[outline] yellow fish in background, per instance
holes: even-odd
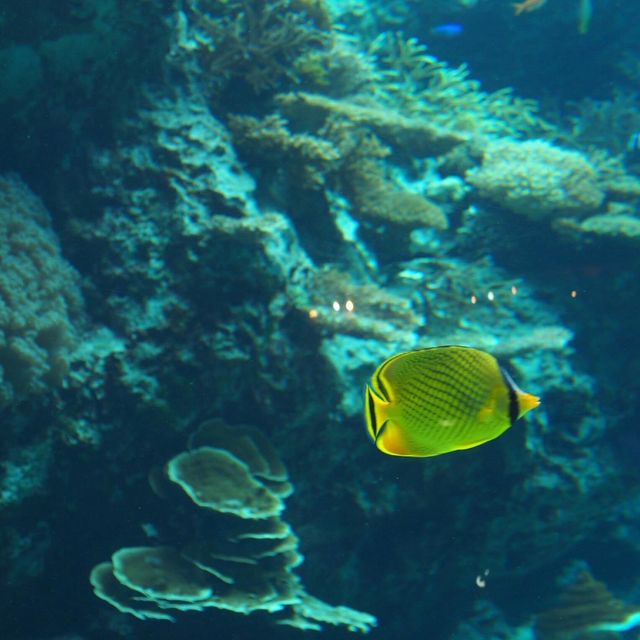
[[[578,13],[578,30],[580,34],[585,35],[588,33],[593,11],[593,8],[591,0],[579,0]]]
[[[515,15],[519,15],[523,13],[534,11],[540,8],[546,4],[546,0],[523,0],[522,2],[516,3],[512,3],[512,7],[514,8]]]
[[[426,457],[474,447],[496,438],[509,428],[515,421],[540,404],[540,399],[519,389],[493,356],[480,350],[461,346],[442,346],[398,354],[388,359],[378,367],[365,391],[365,408],[367,428],[378,449],[390,455],[414,457]]]

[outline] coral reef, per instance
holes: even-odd
[[[634,606],[616,599],[602,582],[595,580],[588,571],[582,571],[559,597],[555,607],[536,616],[535,625],[535,635],[538,640],[579,640],[615,638],[622,637],[618,634],[640,625],[640,605]]]
[[[230,635],[226,625],[246,625],[253,638],[265,619],[307,630],[333,623],[364,632],[374,625],[372,616],[323,602],[335,593],[379,614],[385,638],[448,637],[456,624],[461,637],[532,637],[515,617],[531,615],[528,580],[548,572],[591,543],[637,556],[638,517],[636,476],[638,364],[626,354],[636,344],[639,181],[620,156],[624,126],[633,126],[627,98],[618,104],[627,124],[617,127],[609,151],[592,148],[614,107],[589,122],[550,125],[537,103],[505,90],[489,93],[462,67],[444,63],[416,16],[471,16],[473,0],[417,2],[285,0],[172,0],[162,3],[84,0],[64,6],[49,0],[41,13],[7,5],[3,27],[18,13],[25,31],[0,48],[7,164],[19,170],[52,210],[65,254],[80,273],[92,328],[82,326],[78,286],[39,203],[13,178],[0,181],[0,195],[22,202],[1,219],[4,275],[19,284],[0,291],[15,350],[37,355],[18,364],[23,377],[4,372],[1,507],[11,520],[0,532],[3,620],[34,621],[32,588],[38,592],[38,621],[15,637],[41,637],[47,609],[52,628],[93,636],[163,634],[145,619],[179,618],[186,636],[209,615]],[[399,351],[446,343],[466,344],[492,351],[523,385],[544,396],[541,410],[490,446],[425,465],[377,457],[362,430],[362,387],[380,362]],[[79,609],[88,587],[67,561],[81,544],[90,558],[109,558],[91,574],[95,589],[115,610],[96,599]],[[493,606],[478,606],[468,626],[460,622],[477,594],[478,563],[491,569]],[[261,425],[261,430],[207,423],[177,456],[186,430],[210,414]],[[157,497],[149,497],[142,460],[169,460],[148,476]],[[478,1],[488,16],[513,18],[492,0]],[[522,603],[504,596],[519,581],[527,587]],[[472,32],[450,46],[461,51],[478,36]],[[51,322],[57,347],[39,329]],[[270,637],[290,637],[289,628],[269,632]],[[262,615],[224,617],[223,610]],[[43,590],[45,580],[68,588]]]
[[[198,531],[199,537],[175,547],[164,546],[123,548],[113,554],[110,562],[98,564],[90,575],[95,594],[122,611],[140,618],[173,620],[173,611],[201,611],[212,608],[247,614],[264,610],[276,616],[277,622],[305,630],[321,630],[322,624],[345,625],[349,631],[367,632],[377,623],[373,616],[343,606],[333,607],[308,594],[293,570],[304,560],[297,550],[298,539],[280,515],[284,507],[284,498],[292,492],[284,466],[269,442],[258,430],[250,427],[231,427],[218,420],[204,422],[190,441],[190,449],[172,458],[163,470],[152,474],[152,485],[170,505],[168,509],[181,514],[180,521],[199,519],[198,526],[187,525],[187,530]],[[196,513],[185,516],[184,497],[201,509]],[[184,492],[181,496],[174,495],[177,486]]]
[[[595,100],[586,98],[573,105],[574,114],[569,118],[570,134],[565,137],[574,144],[578,143],[584,146],[606,149],[612,154],[617,155],[624,153],[626,149],[630,133],[640,129],[640,116],[637,109],[638,95],[615,89],[612,98],[608,100]]]
[[[82,301],[77,274],[61,254],[57,238],[51,228],[50,216],[40,201],[16,175],[2,175],[0,181],[0,288],[0,407],[35,394],[40,394],[60,385],[68,370],[70,353],[78,341],[83,318]]]
[[[277,102],[290,117],[300,120],[315,120],[319,117],[324,118],[332,116],[369,127],[382,141],[399,150],[418,157],[443,154],[466,140],[467,136],[450,126],[439,126],[426,119],[404,115],[400,112],[364,95],[338,100],[326,96],[302,92],[296,92],[277,96]]]
[[[541,140],[531,140],[520,142],[502,139],[489,143],[483,153],[482,163],[480,167],[467,172],[467,179],[481,194],[492,202],[513,212],[537,220],[549,219],[560,214],[571,214],[583,217],[597,210],[604,200],[604,193],[598,182],[598,174],[586,158],[579,153],[559,148]]]
[[[520,137],[540,135],[553,129],[538,113],[538,106],[535,101],[519,98],[508,88],[491,93],[482,91],[479,81],[470,79],[468,67],[464,64],[456,68],[452,68],[429,53],[426,46],[415,38],[407,38],[400,32],[383,32],[369,45],[369,52],[377,57],[384,76],[378,96],[399,104],[411,114],[452,130],[473,133]]]
[[[557,221],[555,228],[561,233],[567,234],[579,244],[590,243],[606,240],[611,240],[626,243],[630,246],[637,246],[640,239],[640,217],[621,213],[617,213],[592,216],[580,221],[562,218]]]
[[[294,78],[296,59],[314,48],[321,48],[328,40],[327,29],[330,25],[330,18],[321,0],[312,1],[290,0],[258,0],[254,2],[235,0],[228,2],[221,0],[188,0],[179,14],[180,47],[190,53],[195,52],[202,69],[210,78],[214,86],[234,78],[240,78],[258,93],[277,87],[279,83]]]

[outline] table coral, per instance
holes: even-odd
[[[560,213],[584,216],[596,211],[603,202],[604,193],[600,186],[597,171],[581,153],[556,147],[542,140],[533,140],[522,142],[506,139],[501,139],[488,143],[484,151],[481,167],[467,171],[467,181],[478,189],[478,193],[493,203],[518,214],[537,220],[544,220],[555,216]]]
[[[197,505],[223,513],[230,513],[246,519],[265,518],[278,515],[283,509],[282,501],[259,482],[252,477],[249,467],[230,453],[214,447],[202,447],[180,454],[171,460],[167,466],[168,475],[171,480],[179,484]]]
[[[576,246],[596,246],[602,248],[622,247],[627,246],[632,250],[636,248],[640,242],[640,217],[627,213],[610,213],[591,216],[583,220],[577,220],[569,218],[560,218],[554,222],[553,229]]]
[[[188,523],[186,532],[198,531],[198,538],[180,546],[126,547],[115,552],[109,562],[99,564],[92,570],[90,578],[95,594],[121,611],[143,619],[173,620],[173,612],[214,608],[247,614],[262,610],[277,615],[277,622],[305,630],[320,630],[322,624],[345,625],[349,631],[368,632],[376,623],[374,616],[342,606],[334,607],[308,594],[293,570],[304,559],[297,549],[299,541],[287,523],[280,518],[288,486],[286,470],[270,443],[258,430],[250,427],[229,427],[219,420],[210,420],[202,425],[189,442],[200,446],[180,453],[167,463],[164,472],[151,473],[152,485],[175,512],[172,520]],[[226,443],[228,449],[218,448]]]
[[[435,124],[424,118],[408,116],[378,101],[366,100],[363,97],[339,100],[322,95],[303,92],[278,95],[277,101],[287,114],[294,116],[313,117],[335,115],[346,119],[350,122],[369,126],[383,140],[391,145],[412,155],[423,156],[438,155],[446,152],[466,141],[467,137],[464,133]]]
[[[587,571],[582,571],[560,596],[555,607],[539,614],[535,621],[535,636],[540,640],[587,640],[591,638],[603,640],[619,638],[619,633],[640,625],[640,607],[631,605],[615,598],[603,583],[597,580]]]

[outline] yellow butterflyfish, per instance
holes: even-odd
[[[580,34],[584,35],[588,33],[592,15],[593,11],[593,8],[591,0],[579,0],[578,13],[578,30]]]
[[[383,362],[376,370],[365,392],[365,409],[367,429],[378,449],[390,455],[413,457],[426,457],[474,447],[498,437],[526,413],[540,404],[540,399],[521,390],[492,355],[476,349],[462,346],[441,346],[397,354]]]
[[[512,6],[516,15],[520,15],[522,13],[530,12],[539,9],[546,4],[546,0],[523,0],[522,2],[516,3],[512,3]]]

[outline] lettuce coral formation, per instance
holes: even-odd
[[[82,317],[82,304],[77,275],[61,254],[57,239],[51,228],[50,216],[39,199],[30,192],[17,176],[2,175],[0,182],[0,406],[36,393],[41,393],[61,383],[67,371],[69,355],[77,340],[77,327]]]
[[[376,623],[374,616],[342,606],[334,607],[309,595],[293,570],[304,559],[297,550],[298,539],[280,515],[284,507],[284,499],[292,491],[285,468],[268,440],[256,429],[249,427],[230,427],[217,419],[204,422],[188,443],[193,447],[171,459],[163,471],[156,470],[150,474],[150,482],[157,493],[171,502],[171,507],[195,527],[188,525],[188,532],[197,531],[199,538],[178,546],[128,547],[113,553],[111,561],[96,565],[90,577],[96,595],[122,611],[143,619],[173,620],[174,612],[214,608],[247,614],[257,611],[266,611],[276,615],[277,622],[299,628],[320,630],[323,624],[345,625],[350,631],[368,632]]]
[[[629,604],[615,598],[604,583],[597,580],[586,570],[578,575],[558,599],[555,607],[539,614],[535,621],[535,635],[538,640],[600,640],[620,638],[620,633],[640,626],[640,606]]]
[[[577,152],[558,148],[542,140],[519,142],[507,139],[500,139],[488,143],[484,151],[481,167],[468,171],[467,180],[488,200],[515,213],[527,216],[535,220],[544,220],[561,213],[583,216],[596,211],[604,199],[604,193],[599,184],[596,170],[583,155]]]

